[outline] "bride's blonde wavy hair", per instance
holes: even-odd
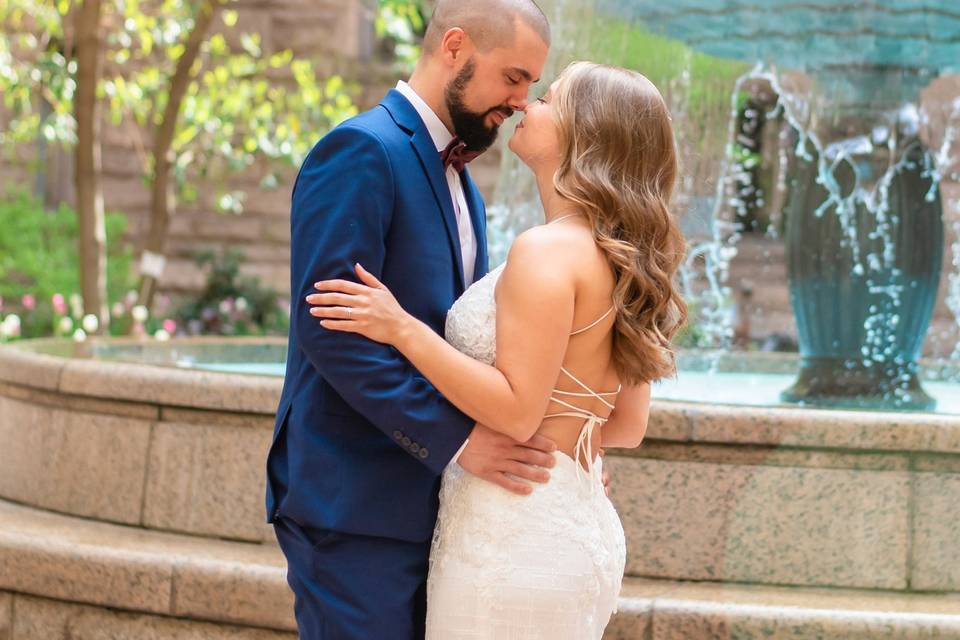
[[[589,219],[597,243],[606,255],[616,278],[613,298],[616,309],[613,344],[613,362],[622,381],[634,384],[657,380],[675,373],[675,356],[670,340],[686,320],[687,309],[674,280],[685,253],[685,240],[669,210],[678,174],[677,155],[669,110],[656,87],[643,75],[626,69],[586,62],[575,62],[561,73],[551,101],[558,127],[563,162],[553,178],[556,191],[569,200]]]

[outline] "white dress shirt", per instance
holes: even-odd
[[[464,273],[464,288],[469,287],[474,278],[474,266],[477,253],[477,243],[462,183],[459,175],[452,165],[446,169],[446,177],[456,218]],[[406,97],[421,117],[438,151],[443,151],[454,137],[436,114],[408,83],[400,80],[395,88]]]
[[[460,176],[452,165],[446,169],[446,177],[456,217],[464,274],[464,288],[469,287],[475,277],[474,268],[477,251],[477,242]],[[430,107],[406,82],[401,80],[395,88],[410,102],[422,119],[439,153],[446,148],[454,136]],[[451,463],[457,462],[469,440],[467,440],[451,459]]]

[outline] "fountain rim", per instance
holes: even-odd
[[[670,400],[654,400],[645,441],[681,442],[708,445],[744,444],[765,447],[808,449],[849,449],[879,453],[911,451],[930,451],[940,453],[960,453],[960,415],[922,414],[826,409],[768,407],[699,403]],[[70,344],[68,339],[38,339],[0,345],[0,386],[15,390],[32,390],[41,396],[69,396],[102,401],[274,416],[283,383],[281,377],[219,372],[116,361],[75,358],[39,353],[38,348]],[[106,339],[109,343],[133,345],[285,344],[285,339],[249,338],[178,338],[162,343],[132,339]]]

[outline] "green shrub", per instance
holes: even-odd
[[[198,253],[196,257],[199,268],[209,268],[205,289],[196,297],[186,300],[180,307],[176,317],[180,331],[195,335],[250,335],[285,334],[288,327],[288,307],[273,288],[263,286],[257,278],[241,275],[240,268],[243,258],[242,252],[230,250],[217,254],[209,251]]]
[[[51,301],[55,293],[68,299],[80,293],[79,265],[77,240],[79,236],[77,215],[70,207],[63,205],[52,211],[45,211],[41,202],[24,189],[11,189],[0,200],[0,296],[4,300],[0,316],[16,312],[22,319],[22,337],[39,337],[52,335],[57,319]],[[131,273],[132,249],[123,239],[128,219],[122,214],[110,213],[105,218],[108,251],[107,270],[108,299],[112,302],[120,300],[133,284]],[[25,295],[36,301],[32,309],[23,303]]]

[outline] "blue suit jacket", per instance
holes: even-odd
[[[357,280],[352,265],[358,261],[390,289],[404,308],[442,335],[447,311],[463,291],[463,266],[454,210],[439,154],[420,116],[404,96],[393,89],[377,107],[339,125],[316,144],[302,166],[293,189],[291,219],[291,315],[286,375],[267,464],[267,521],[281,514],[301,524],[321,529],[415,541],[428,540],[435,524],[440,473],[466,439],[475,422],[453,407],[396,349],[353,334],[323,330],[304,300],[317,280],[337,278]],[[479,192],[465,170],[461,175],[478,244],[475,278],[485,275],[487,268],[485,209]]]

